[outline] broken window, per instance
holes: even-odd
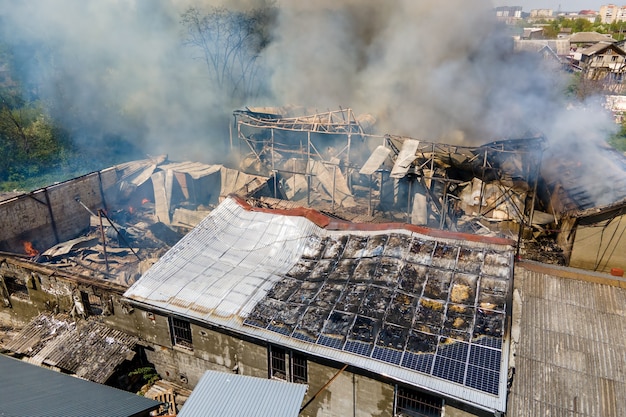
[[[81,290],[81,300],[84,306],[86,311],[91,315],[103,315],[103,306],[102,299],[98,296],[92,293],[88,293]]]
[[[187,349],[193,349],[192,340],[192,335],[191,331],[190,322],[172,317],[170,317],[169,321],[172,340],[173,345],[177,346],[181,346]]]
[[[437,417],[441,416],[442,404],[442,399],[431,395],[406,388],[398,386],[396,390],[396,403],[394,412],[394,416],[425,417]]]
[[[276,378],[297,383],[308,383],[308,369],[306,356],[292,351],[288,351],[282,348],[275,346],[269,346],[269,366],[270,378]]]
[[[21,299],[28,300],[29,296],[27,287],[23,281],[19,279],[14,277],[4,276],[4,282],[9,296],[13,296]]]

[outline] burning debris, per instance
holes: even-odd
[[[123,285],[130,285],[185,234],[207,215],[223,196],[241,189],[243,194],[257,191],[265,186],[266,180],[217,165],[194,163],[172,163],[164,156],[147,160],[130,162],[28,194],[24,194],[2,201],[2,209],[7,220],[24,211],[42,226],[25,223],[8,227],[0,242],[0,248],[11,253],[22,253],[32,261],[82,276],[115,281]],[[74,196],[70,201],[68,195]]]

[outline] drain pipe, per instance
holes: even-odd
[[[346,364],[323,386],[309,399],[305,405],[301,407],[299,413],[302,413],[304,409],[312,403],[320,393],[328,387],[333,381],[335,379],[349,366]]]

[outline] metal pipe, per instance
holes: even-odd
[[[103,226],[102,219],[102,210],[98,208],[98,214],[100,226],[100,230],[102,239],[104,258],[105,260],[105,265],[107,273],[109,272],[108,258],[106,250],[106,239]]]
[[[336,175],[337,165],[333,166],[333,177],[332,196],[332,210],[334,213],[335,209],[335,201],[336,181]]]
[[[373,178],[371,173],[369,176],[368,199],[368,216],[372,216],[372,182]]]
[[[114,224],[105,212],[101,210],[98,212],[105,216],[110,225],[116,232],[118,236],[122,238],[122,239],[126,245],[136,257],[139,261],[143,261],[142,260],[134,250],[129,243],[116,227]]]
[[[299,412],[300,413],[315,400],[315,398],[333,382],[348,366],[346,363],[324,386],[323,386],[310,398],[304,406],[302,406]]]
[[[307,133],[307,164],[306,168],[307,176],[307,206],[310,206],[311,202],[311,174],[312,169],[311,164],[311,133],[309,130]]]

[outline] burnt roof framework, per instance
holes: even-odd
[[[356,177],[368,178],[366,203],[356,207],[349,207],[350,211],[360,210],[371,217],[376,209],[384,215],[384,195],[395,192],[387,183],[390,177],[402,183],[409,195],[393,205],[395,211],[406,214],[406,221],[410,222],[415,199],[413,193],[424,189],[428,213],[433,219],[427,225],[455,230],[452,207],[458,198],[459,189],[467,185],[472,178],[481,179],[479,201],[483,202],[485,197],[485,183],[495,183],[501,189],[500,196],[493,204],[480,205],[477,213],[471,214],[476,218],[488,217],[495,207],[520,194],[515,188],[521,182],[525,182],[532,198],[510,216],[520,224],[530,225],[535,204],[535,195],[545,138],[537,134],[526,138],[498,141],[476,147],[442,144],[393,135],[372,135],[362,128],[351,109],[296,117],[283,116],[280,109],[248,109],[234,112],[240,154],[248,149],[260,168],[273,175],[274,197],[288,199],[281,193],[277,178],[300,176],[305,179],[302,187],[306,193],[306,204],[311,205],[312,180],[322,178],[332,202],[329,212],[334,213],[342,204],[335,194],[356,196],[354,184]],[[327,170],[315,170],[315,162],[321,163]],[[409,148],[408,154],[403,154],[405,147]]]

